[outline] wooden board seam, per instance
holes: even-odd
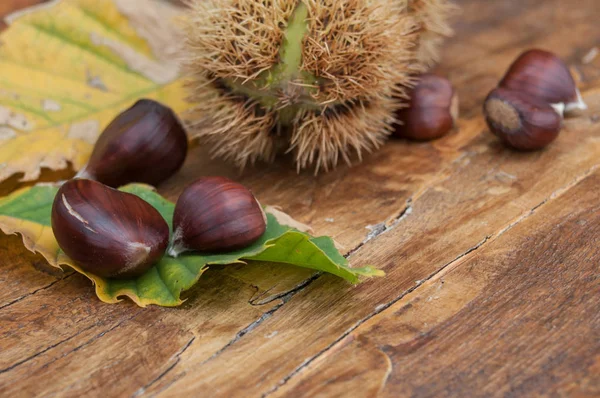
[[[415,286],[405,291],[393,300],[376,308],[374,312],[363,318],[357,322],[331,343],[325,348],[299,365],[296,369],[281,380],[273,387],[265,392],[262,396],[264,398],[276,392],[293,378],[300,375],[303,370],[331,350],[335,350],[337,345],[343,345],[345,340],[350,334],[364,323],[382,314],[396,303],[412,293],[418,293],[417,290],[427,282],[437,279],[466,261],[477,255],[477,250],[494,241],[504,234],[508,232],[520,223],[524,222],[539,210],[552,201],[556,200],[565,194],[571,189],[600,169],[600,163],[590,168],[585,172],[574,179],[569,183],[555,191],[545,199],[528,211],[525,212],[494,234],[486,236],[476,245],[458,256],[453,260],[441,267],[426,278],[418,281]]]

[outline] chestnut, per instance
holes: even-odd
[[[489,129],[506,144],[516,149],[525,150],[534,150],[543,148],[556,139],[561,128],[562,118],[552,106],[545,102],[522,92],[499,87],[493,90],[487,97],[484,104],[484,112]]]
[[[142,99],[116,117],[106,128],[100,136],[96,143],[87,166],[78,173],[77,177],[97,180],[102,183],[115,188],[132,182],[138,182],[156,185],[173,175],[182,165],[187,155],[188,143],[187,135],[182,125],[173,111],[169,108],[155,101],[147,99]]]
[[[562,108],[567,112],[579,109],[583,110],[588,108],[583,100],[574,79],[565,63],[553,53],[538,49],[532,49],[522,53],[512,64],[499,84],[500,87],[522,92],[552,105],[561,113]]]
[[[54,235],[60,247],[73,262],[87,272],[106,278],[130,278],[142,275],[163,256],[168,245],[170,231],[166,221],[156,209],[137,196],[116,190],[95,181],[83,179],[73,179],[63,184],[56,195],[52,209],[51,222]]]
[[[458,119],[459,107],[458,97],[452,85],[446,78],[432,74],[423,74],[418,83],[411,91],[408,106],[399,110],[396,115],[398,122],[395,126],[394,136],[404,138],[421,141],[440,138],[451,130]]]
[[[266,216],[257,200],[247,188],[240,184],[223,177],[204,177],[199,179],[186,188],[178,199],[175,207],[173,221],[173,241],[168,254],[175,257],[181,253],[190,250],[202,252],[228,252],[244,248],[252,244],[262,236],[266,229]]]

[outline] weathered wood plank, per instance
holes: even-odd
[[[349,172],[346,167],[337,171],[337,182],[333,174],[316,178],[308,174],[297,178],[292,171],[279,171],[286,176],[276,189],[271,181],[279,181],[273,172],[251,173],[244,181],[254,190],[264,203],[284,204],[286,211],[296,203],[312,208],[311,213],[322,214],[323,219],[330,216],[343,222],[322,222],[338,240],[345,240],[348,250],[360,245],[369,232],[365,226],[393,219],[406,205],[407,199],[426,185],[428,180],[440,178],[440,171],[449,166],[454,158],[460,156],[459,148],[467,141],[478,134],[479,130],[467,128],[458,136],[448,137],[448,142],[441,150],[428,144],[412,148],[410,144],[397,142],[384,149],[380,156],[360,166],[362,173]],[[272,301],[305,281],[312,275],[308,271],[291,267],[252,265],[245,267],[219,267],[202,278],[202,284],[217,284],[223,291],[236,290],[239,295],[219,297],[228,313],[219,323],[227,324],[227,316],[234,324],[226,331],[219,327],[220,334],[210,337],[195,330],[203,321],[204,317],[184,311],[173,311],[173,322],[186,332],[183,340],[174,340],[168,345],[171,349],[144,359],[155,366],[140,376],[140,386],[149,383],[171,364],[172,355],[186,344],[190,335],[202,335],[203,346],[212,348],[193,350],[199,361],[205,360],[234,339],[238,332],[270,311],[280,301]],[[40,380],[57,370],[57,364],[46,366],[56,355],[55,345],[60,343],[64,352],[71,353],[72,347],[85,346],[68,356],[67,363],[79,363],[72,358],[85,358],[86,365],[81,372],[93,373],[92,369],[103,369],[110,363],[113,368],[131,366],[127,361],[107,361],[106,357],[90,355],[88,351],[100,343],[93,345],[85,344],[89,335],[76,333],[89,326],[98,336],[110,328],[113,320],[127,324],[134,308],[126,307],[116,314],[92,298],[92,287],[81,278],[79,284],[57,284],[44,291],[44,296],[28,298],[19,303],[25,313],[48,301],[59,301],[64,297],[84,296],[89,300],[77,301],[77,310],[83,313],[91,313],[99,325],[91,326],[88,319],[83,320],[74,328],[50,334],[42,338],[14,332],[14,324],[9,322],[0,323],[0,331],[13,335],[19,341],[6,349],[7,367],[11,369],[0,375],[0,387],[4,380],[25,380],[15,374],[28,375],[39,373]],[[178,177],[160,190],[174,200],[186,181],[194,179],[199,173],[193,166],[187,165]],[[40,388],[50,392],[78,382],[82,374],[68,371],[58,384],[31,383],[29,388],[39,393]],[[203,314],[202,306],[212,301],[215,290],[197,288],[186,295],[198,303],[198,313]],[[135,333],[120,332],[119,336],[138,335],[146,330],[153,337],[146,344],[165,344],[160,335],[152,332],[156,325],[137,325]],[[202,174],[210,174],[215,170],[227,175],[227,167],[215,161],[202,168]],[[62,310],[41,314],[49,325],[60,323],[63,316]],[[25,251],[16,245],[10,245],[8,258],[20,255]],[[340,197],[332,196],[332,188],[322,181],[334,181]],[[10,368],[40,352],[34,362]],[[6,274],[10,283],[18,284],[20,275]],[[4,314],[9,320],[18,307],[6,308]],[[369,181],[380,181],[379,186],[368,190]],[[390,157],[399,154],[402,163],[394,163]],[[351,229],[344,225],[344,220],[351,220],[355,227]],[[116,383],[114,388],[140,388]],[[192,165],[204,156],[192,156],[190,161]],[[346,205],[357,209],[353,214],[348,214]],[[333,233],[335,225],[341,225],[340,234]],[[397,171],[398,164],[404,164],[402,173]],[[378,207],[364,206],[365,203],[377,203]],[[93,385],[83,383],[82,387],[91,389]],[[70,344],[62,345],[62,341],[68,338]],[[251,304],[267,304],[258,308]],[[208,309],[209,314],[217,309]],[[236,175],[232,169],[229,175]],[[111,353],[114,348],[105,350]]]
[[[556,199],[552,199],[509,230],[436,275],[419,289],[396,303],[378,317],[367,321],[303,370],[274,396],[300,397],[343,396],[352,390],[359,396],[434,397],[449,396],[598,396],[600,392],[600,312],[600,280],[598,273],[600,252],[600,172],[596,172]]]
[[[318,356],[349,331],[377,314],[438,272],[454,260],[475,249],[554,196],[568,189],[577,181],[600,167],[600,126],[592,126],[586,118],[569,121],[558,143],[547,150],[536,154],[516,154],[493,144],[493,139],[485,136],[468,148],[471,154],[456,162],[453,171],[446,179],[431,187],[414,199],[410,214],[393,228],[367,244],[352,257],[354,262],[370,261],[384,266],[388,276],[383,280],[373,280],[351,289],[330,276],[323,276],[293,297],[257,330],[206,363],[196,362],[192,356],[183,355],[180,362],[164,380],[165,385],[177,380],[165,393],[173,395],[201,390],[226,397],[242,390],[251,396],[260,395],[281,385],[306,361]],[[204,376],[200,378],[189,374],[181,375],[188,368],[198,369]],[[600,92],[596,92],[591,103],[594,109],[600,109]],[[219,369],[227,369],[236,376],[234,381]]]
[[[56,269],[49,267],[42,256],[35,255],[24,250],[16,252],[12,249],[21,245],[21,239],[17,237],[3,237],[0,238],[0,256],[2,267],[2,271],[0,277],[0,309],[12,304],[49,287],[68,274]]]
[[[186,184],[202,174],[230,175],[250,186],[264,203],[277,204],[302,221],[313,225],[317,233],[331,234],[349,251],[361,246],[367,235],[366,226],[382,223],[393,226],[412,197],[412,213],[406,214],[394,228],[361,247],[352,258],[353,264],[370,263],[385,265],[390,277],[353,288],[331,277],[321,277],[293,297],[277,298],[307,279],[310,273],[289,268],[254,266],[214,269],[187,296],[191,299],[182,309],[139,309],[129,304],[109,307],[94,300],[90,284],[76,275],[0,310],[0,336],[0,357],[8,369],[0,373],[0,393],[83,395],[153,393],[176,395],[199,388],[221,395],[237,392],[257,396],[275,387],[306,360],[325,350],[358,322],[378,312],[416,286],[414,281],[429,278],[445,265],[500,230],[585,174],[598,163],[600,128],[588,118],[600,110],[599,93],[588,91],[594,108],[583,117],[570,121],[558,142],[545,152],[519,155],[501,148],[487,133],[479,114],[480,102],[518,52],[533,45],[546,45],[574,62],[599,40],[596,25],[599,16],[593,0],[585,0],[575,9],[557,0],[492,2],[462,1],[466,8],[458,28],[458,36],[447,47],[441,72],[447,72],[457,85],[463,100],[463,113],[474,118],[461,120],[461,131],[428,145],[395,141],[354,169],[344,168],[316,178],[309,174],[296,175],[283,160],[275,167],[258,167],[240,174],[217,161],[209,161],[203,151],[196,149],[179,175],[160,189],[173,200]],[[6,299],[17,298],[45,284],[21,287],[20,282],[27,261],[4,275],[7,282],[23,290]],[[599,76],[596,65],[581,67],[584,82],[591,85]],[[0,260],[3,271],[10,256],[23,256],[23,250],[7,242],[8,255]],[[70,322],[63,321],[68,311],[76,311]],[[536,21],[554,21],[555,25],[546,27]],[[57,327],[54,334],[36,329]],[[28,321],[20,328],[19,319]]]
[[[45,290],[2,309],[0,317],[0,395],[38,395],[66,391],[70,394],[80,396],[91,392],[116,395],[125,393],[131,395],[144,385],[151,385],[153,379],[168,370],[176,361],[179,351],[194,340],[197,345],[191,345],[196,356],[209,357],[234,339],[243,327],[250,325],[266,313],[280,305],[280,300],[258,307],[247,302],[258,291],[254,287],[229,277],[225,274],[215,272],[200,281],[189,300],[179,310],[155,307],[141,309],[130,303],[109,306],[98,301],[85,278],[76,274]],[[244,311],[230,312],[230,306],[245,307]],[[55,375],[51,383],[46,383],[50,374]]]
[[[122,306],[118,311],[95,300],[91,286],[78,275],[78,283],[58,283],[45,290],[43,295],[32,296],[0,311],[0,332],[12,336],[13,340],[5,340],[6,348],[2,350],[6,364],[4,373],[0,372],[0,389],[9,380],[13,381],[8,392],[26,382],[31,393],[55,393],[67,387],[72,391],[83,394],[93,391],[94,384],[78,382],[87,374],[102,374],[102,369],[109,367],[115,371],[130,372],[135,360],[135,354],[128,361],[121,358],[123,347],[104,337],[100,338],[92,344],[87,344],[91,334],[101,335],[118,323],[120,327],[111,334],[127,342],[126,336],[137,336],[145,333],[150,337],[138,346],[128,343],[128,350],[138,353],[149,366],[140,371],[135,384],[122,384],[130,381],[114,381],[114,388],[134,393],[142,386],[151,384],[154,379],[172,365],[173,357],[195,335],[202,343],[200,347],[192,346],[192,355],[200,362],[205,361],[236,337],[238,332],[266,314],[281,302],[273,299],[289,291],[310,277],[310,272],[291,267],[253,265],[246,267],[219,267],[202,278],[200,287],[187,294],[194,303],[194,307],[187,306],[180,310],[164,310],[155,316],[166,317],[183,332],[167,343],[158,331],[162,324],[142,324],[128,319],[139,311],[131,306]],[[408,198],[427,184],[427,180],[440,178],[439,170],[447,167],[460,152],[450,146],[441,151],[430,145],[421,145],[422,151],[409,151],[409,144],[396,143],[384,149],[386,155],[360,166],[364,173],[355,174],[341,169],[336,187],[344,199],[332,197],[330,188],[313,181],[313,176],[303,176],[307,188],[295,185],[293,178],[280,184],[280,189],[272,190],[271,178],[257,179],[249,184],[264,203],[287,203],[292,200],[310,200],[313,195],[319,199],[313,200],[313,212],[338,219],[352,220],[356,229],[340,229],[338,240],[346,239],[346,245],[359,246],[369,232],[364,226],[393,219],[404,207]],[[73,300],[77,297],[83,298],[74,304],[78,312],[91,315],[82,319],[75,326],[61,327],[40,337],[35,334],[20,333],[11,320],[19,313],[34,313],[28,321],[31,325],[39,322],[36,317],[44,317],[46,325],[61,324],[65,307],[39,313],[33,310],[49,301],[58,303],[64,299]],[[42,380],[64,366],[73,366],[63,371],[60,381],[51,385],[31,380]],[[404,153],[403,161],[407,162],[405,171],[398,173],[396,165],[389,158],[395,151]],[[368,185],[368,179],[382,182],[376,189],[356,189],[356,184]],[[154,352],[150,355],[144,352],[144,345],[164,345],[166,350]],[[355,214],[348,214],[338,200],[357,208]],[[7,280],[18,285],[20,274],[6,274]],[[14,245],[9,247],[12,256],[22,254],[24,250]],[[205,325],[206,317],[220,319],[213,324]],[[175,197],[168,186],[164,191],[171,199]],[[181,174],[192,177],[194,173],[187,168]],[[371,202],[382,203],[379,207],[363,206]],[[86,360],[80,372],[72,370],[81,365],[80,360]],[[93,355],[95,349],[102,351],[104,355]],[[223,307],[213,308],[216,299]],[[473,137],[479,129],[468,130]],[[57,356],[64,356],[60,363],[54,360]],[[455,145],[459,146],[463,143],[455,138]],[[19,364],[33,356],[35,360]],[[181,189],[182,184],[177,184],[173,190]],[[388,176],[399,175],[398,181]],[[287,198],[278,198],[284,191]]]

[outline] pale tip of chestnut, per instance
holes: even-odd
[[[576,89],[576,100],[572,102],[569,102],[565,104],[565,112],[581,111],[589,109],[587,105],[583,99],[581,93],[579,89]]]
[[[460,117],[460,103],[458,93],[455,93],[451,99],[450,112],[453,124],[453,127],[457,125],[459,117]]]
[[[95,180],[95,177],[91,174],[88,172],[88,168],[87,165],[86,165],[76,173],[76,175],[72,178],[75,179],[84,179]]]
[[[261,212],[263,220],[266,226],[268,223],[267,215],[264,208],[256,198],[255,199],[255,200]]]
[[[175,258],[179,257],[183,253],[187,252],[191,250],[183,245],[183,229],[180,227],[174,229],[172,237],[171,242],[168,247],[166,252],[168,256]]]
[[[554,104],[550,104],[551,107],[562,117],[563,117],[565,112],[566,106],[564,103],[558,103]]]

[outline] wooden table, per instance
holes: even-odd
[[[62,395],[79,396],[325,396],[600,396],[600,57],[586,64],[581,59],[600,42],[600,10],[597,0],[508,0],[496,1],[462,0],[463,13],[456,25],[457,35],[447,45],[439,71],[449,76],[462,97],[462,116],[458,131],[436,142],[421,144],[395,141],[353,168],[342,167],[330,174],[297,176],[286,163],[250,170],[240,175],[226,165],[206,160],[206,154],[197,148],[182,171],[159,191],[174,199],[185,184],[203,174],[225,174],[248,184],[264,203],[280,205],[299,220],[311,224],[319,234],[330,234],[346,249],[352,264],[372,263],[384,268],[388,276],[353,287],[334,277],[276,265],[214,267],[188,294],[186,303],[179,309],[151,307],[142,309],[127,301],[115,306],[101,303],[95,296],[90,282],[78,273],[47,273],[42,258],[24,251],[17,236],[0,236],[0,396]],[[508,65],[524,48],[541,47],[555,51],[571,64],[591,109],[566,121],[560,138],[546,150],[534,153],[517,153],[503,148],[487,130],[480,111],[483,96],[495,85]]]

